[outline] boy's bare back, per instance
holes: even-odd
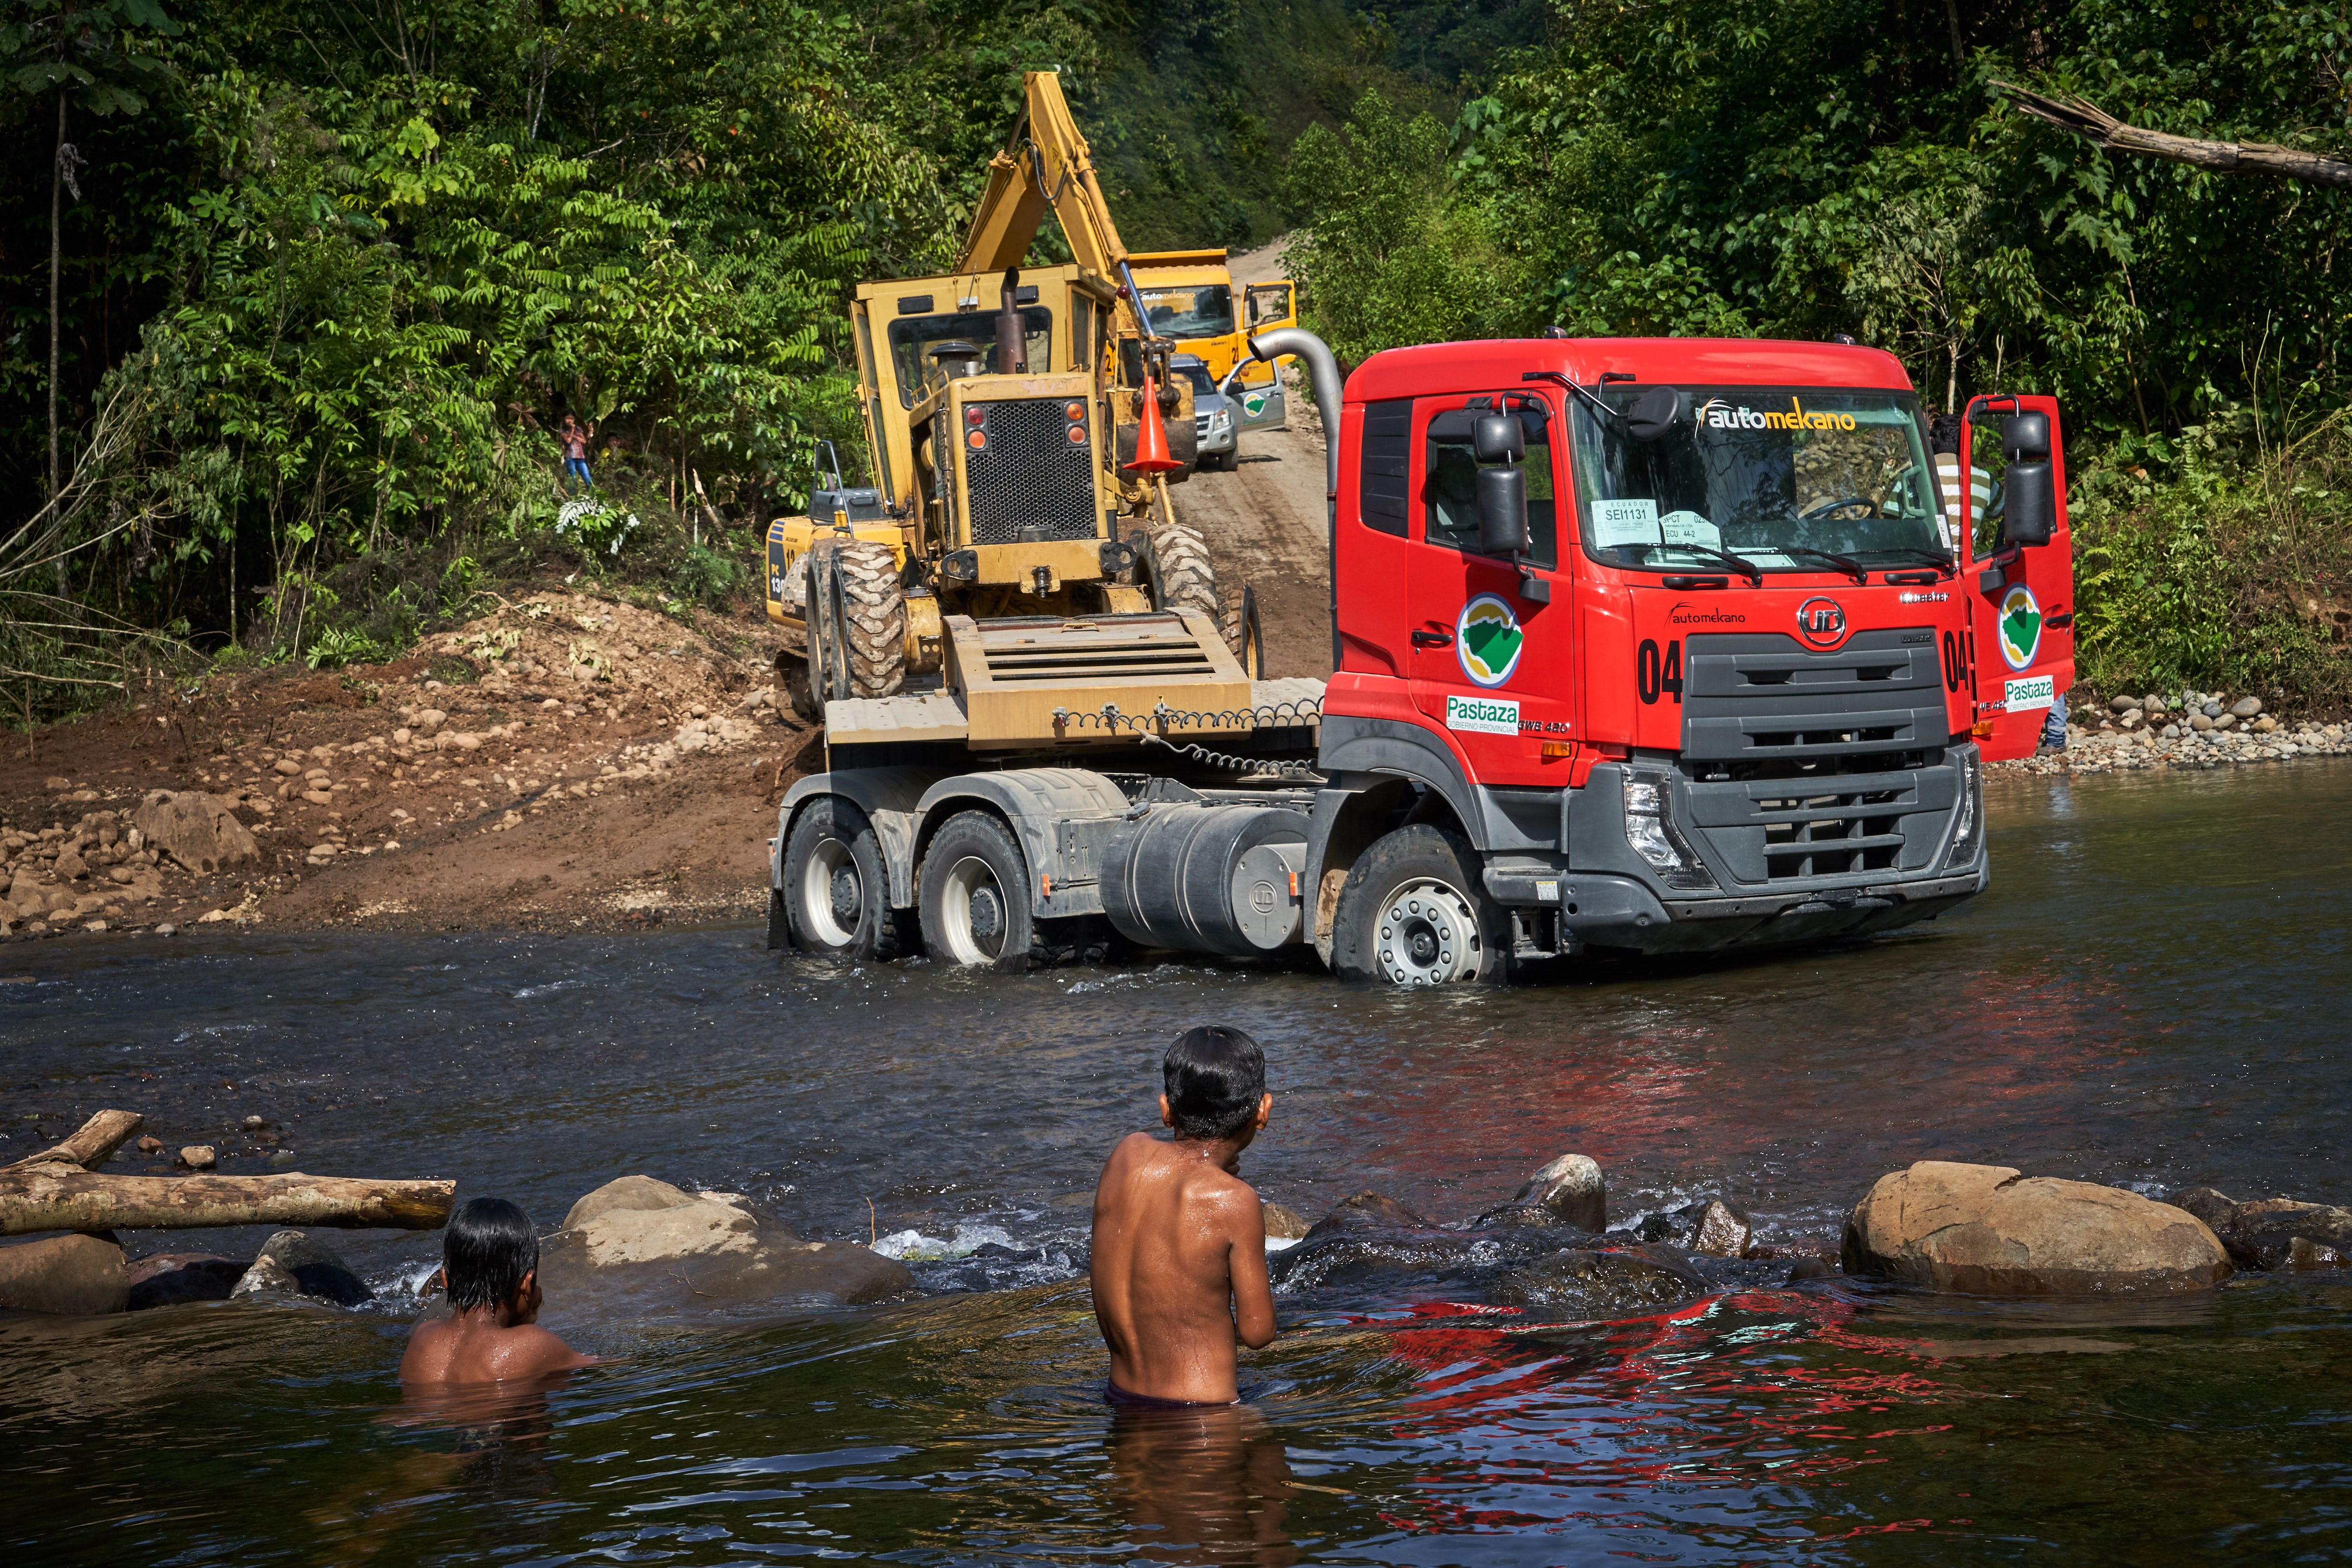
[[[499,1327],[479,1311],[419,1323],[414,1331],[400,1369],[401,1381],[410,1384],[465,1384],[528,1379],[591,1363],[594,1358],[575,1352],[556,1334],[531,1322]]]
[[[1173,1142],[1133,1132],[1118,1144],[1106,1165],[1095,1196],[1090,1270],[1097,1320],[1110,1353],[1110,1383],[1121,1394],[1195,1404],[1228,1404],[1237,1399],[1237,1343],[1259,1349],[1275,1338],[1275,1321],[1265,1262],[1262,1209],[1256,1193],[1237,1174],[1239,1157],[1265,1122],[1272,1100],[1252,1093],[1234,1127],[1221,1137],[1187,1136],[1166,1096],[1161,1099],[1162,1120],[1180,1131]],[[1255,1044],[1240,1036],[1254,1061]]]

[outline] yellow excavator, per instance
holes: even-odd
[[[1190,476],[1197,441],[1189,380],[1171,371],[1176,342],[1156,333],[1055,72],[1028,74],[1025,108],[1000,154],[955,266],[948,274],[861,284],[850,310],[873,485],[844,486],[836,461],[813,489],[810,516],[776,521],[767,534],[766,605],[785,643],[777,663],[797,712],[828,722],[827,704],[893,698],[929,675],[958,679],[957,637],[976,649],[982,625],[1023,618],[1075,626],[1074,617],[1159,616],[1138,669],[1247,680],[1230,652],[1214,573],[1202,535],[1172,516],[1167,487]],[[1076,260],[1049,268],[1019,267],[1049,207],[1060,223]],[[1084,659],[1055,665],[1057,679],[1086,675]],[[1035,741],[1034,717],[1002,742]]]

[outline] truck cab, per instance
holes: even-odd
[[[1894,355],[1848,345],[1690,340],[1552,340],[1435,345],[1373,355],[1347,384],[1334,545],[1337,668],[1324,703],[1321,756],[1338,784],[1413,779],[1423,820],[1443,822],[1480,857],[1486,890],[1524,912],[1536,946],[1659,952],[1864,932],[1933,916],[1985,887],[1980,766],[1997,732],[2014,752],[2072,679],[2070,620],[2009,652],[2012,677],[1991,702],[1979,698],[1979,651],[1999,604],[2069,579],[2063,526],[1987,563],[1956,552],[1917,396]],[[1498,489],[1522,497],[1519,542],[1499,551],[1487,518]],[[2055,464],[2055,420],[2040,410],[2042,447],[2020,462]]]

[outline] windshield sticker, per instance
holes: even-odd
[[[1475,698],[1448,694],[1445,700],[1445,725],[1452,730],[1495,734],[1517,735],[1520,726],[1518,702],[1514,700]]]
[[[1480,595],[1466,603],[1457,618],[1455,642],[1458,661],[1467,679],[1478,687],[1492,688],[1503,685],[1515,670],[1524,647],[1523,633],[1508,603],[1495,595]]]
[[[1669,546],[1697,545],[1712,550],[1721,550],[1722,543],[1720,529],[1699,513],[1685,509],[1666,513],[1659,520],[1664,543]]]
[[[2002,657],[2011,668],[2022,671],[2032,666],[2038,652],[2043,621],[2042,609],[2030,588],[2022,583],[2011,584],[2000,597],[1998,617],[1998,640]]]
[[[2005,684],[2005,707],[2007,711],[2017,712],[2051,708],[2055,705],[2054,679],[2051,674],[2007,680]]]
[[[1695,422],[1702,427],[1716,429],[1855,430],[1858,423],[1853,414],[1804,411],[1799,399],[1791,394],[1789,410],[1759,410],[1731,405],[1719,398],[1710,398],[1695,409]]]
[[[1593,548],[1603,550],[1626,545],[1658,544],[1663,542],[1656,500],[1647,499],[1600,500],[1592,503]]]

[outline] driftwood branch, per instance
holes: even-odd
[[[2273,174],[2313,183],[2352,186],[2352,157],[2311,152],[2270,143],[2227,142],[2184,137],[2128,125],[2076,95],[2047,95],[1997,80],[1990,85],[2009,96],[2025,112],[2061,130],[2105,148],[2165,159],[2222,174]]]
[[[59,1165],[94,1169],[108,1159],[144,1125],[142,1114],[117,1110],[102,1110],[89,1119],[75,1133],[58,1143],[5,1168],[9,1173],[41,1165]]]
[[[139,1177],[100,1174],[55,1163],[0,1169],[0,1236],[49,1231],[209,1227],[250,1225],[358,1228],[434,1229],[445,1225],[454,1202],[454,1181],[384,1181],[310,1176],[299,1173],[263,1176],[195,1174],[175,1177]]]

